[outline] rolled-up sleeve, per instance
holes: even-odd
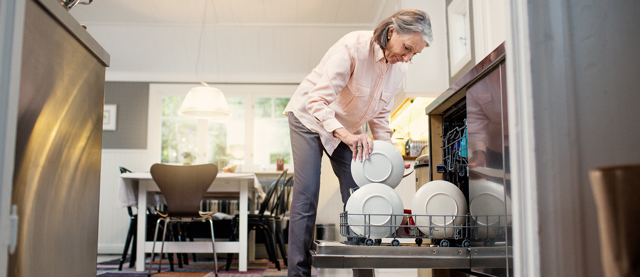
[[[309,92],[307,106],[307,110],[314,118],[326,131],[330,133],[343,126],[335,117],[335,111],[328,106],[336,99],[338,94],[348,83],[352,73],[354,61],[346,46],[337,49],[333,55],[324,66],[324,71],[313,89]]]

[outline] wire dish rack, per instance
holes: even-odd
[[[442,247],[463,247],[468,248],[475,245],[486,246],[494,246],[496,242],[505,241],[506,229],[511,216],[503,215],[428,215],[406,214],[355,214],[344,212],[340,214],[340,235],[348,238],[347,244],[380,245],[381,239],[371,235],[388,229],[386,238],[393,238],[391,246],[400,246],[399,238],[414,238],[417,245],[421,246],[426,238],[431,240],[431,245],[438,245]],[[377,225],[370,224],[373,216],[374,222],[379,222],[379,218],[388,218],[387,224]],[[357,219],[365,224],[349,224],[349,217]],[[353,231],[352,227],[359,230],[359,234]]]
[[[455,127],[443,136],[443,144],[442,148],[443,160],[443,164],[437,166],[437,173],[447,173],[453,175],[453,179],[457,179],[455,175],[462,177],[468,177],[468,161],[467,132],[466,119],[463,126]],[[455,183],[457,182],[451,181]]]

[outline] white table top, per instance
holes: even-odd
[[[152,175],[148,172],[134,172],[132,173],[124,173],[120,175],[119,190],[118,199],[116,205],[119,208],[137,205],[137,196],[138,180],[152,180]],[[265,194],[259,181],[254,173],[218,173],[215,180],[224,180],[253,179],[253,186],[257,192],[260,198],[264,198]],[[163,203],[163,199],[159,197],[154,192],[148,192],[147,201],[148,206],[154,206],[160,203]]]

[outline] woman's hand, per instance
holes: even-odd
[[[365,134],[356,135],[349,132],[344,128],[339,128],[333,131],[333,135],[344,143],[349,146],[352,151],[352,156],[353,160],[359,159],[361,162],[363,159],[368,159],[373,147],[373,142],[370,137]]]

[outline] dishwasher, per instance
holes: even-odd
[[[370,222],[367,218],[376,214],[349,214],[347,210],[340,215],[340,232],[344,241],[316,241],[310,250],[313,266],[317,268],[418,268],[435,269],[432,276],[451,276],[450,271],[458,272],[465,276],[512,276],[512,254],[510,192],[506,97],[505,56],[503,43],[444,92],[426,108],[425,112],[429,119],[429,137],[428,152],[430,163],[429,174],[430,180],[445,180],[457,186],[464,195],[470,212],[462,215],[440,214],[417,214],[405,209],[403,214],[391,214],[390,235],[383,240],[370,238],[368,230],[373,227],[366,224],[358,226],[365,234],[357,235],[350,231],[348,216],[363,216],[362,222]],[[449,225],[431,224],[436,222],[455,222]],[[426,184],[416,183],[416,190]]]

